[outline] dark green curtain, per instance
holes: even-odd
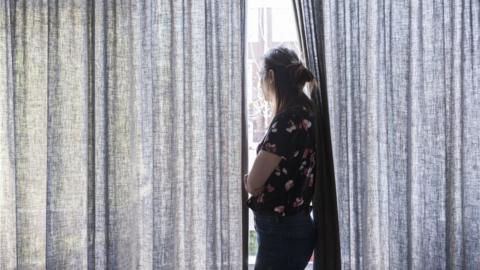
[[[323,18],[321,1],[307,0],[293,0],[302,50],[304,54],[307,66],[314,74],[318,81],[318,84],[313,86],[312,98],[317,108],[316,132],[317,152],[316,181],[315,192],[313,200],[313,209],[314,217],[318,232],[317,243],[314,253],[314,270],[320,269],[324,270],[329,269],[341,269],[341,261],[339,229],[336,188],[331,139],[326,78],[325,69],[323,34]]]

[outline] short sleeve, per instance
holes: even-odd
[[[262,150],[275,154],[282,157],[283,159],[287,159],[291,158],[293,150],[299,142],[298,143],[299,135],[298,128],[295,122],[294,118],[288,115],[283,115],[280,117],[274,118],[268,130],[264,141],[261,146]]]

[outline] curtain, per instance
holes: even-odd
[[[297,22],[300,43],[307,67],[312,71],[318,83],[312,85],[312,92],[311,97],[316,109],[316,122],[315,129],[317,150],[316,155],[317,164],[315,175],[315,191],[312,204],[313,206],[313,215],[317,232],[317,242],[314,251],[313,270],[328,269],[341,269],[341,257],[336,184],[332,146],[329,111],[325,70],[325,64],[323,44],[316,40],[322,40],[323,32],[323,28],[318,26],[317,22],[322,21],[322,9],[317,6],[311,1],[292,0]]]
[[[317,45],[304,48],[308,55],[319,55],[324,50],[333,151],[338,195],[342,264],[342,269],[478,269],[480,262],[480,117],[478,111],[480,107],[480,1],[362,1],[306,0],[302,6],[303,13],[313,15],[317,20],[303,20],[304,39]],[[311,28],[321,28],[325,36],[312,36]]]
[[[2,1],[0,17],[0,269],[238,269],[242,268],[241,171],[241,129],[243,53],[243,4],[241,0],[141,1],[75,1]]]

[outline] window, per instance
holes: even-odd
[[[262,91],[259,87],[259,79],[258,74],[261,67],[261,60],[264,53],[270,48],[281,45],[288,47],[294,50],[303,61],[300,47],[294,13],[293,4],[291,0],[247,0],[246,47],[246,97],[248,132],[248,171],[252,167],[256,154],[256,147],[263,137],[272,118],[272,116],[262,96]],[[248,251],[248,257],[249,269],[253,269],[257,250],[256,233],[254,229],[253,213],[249,208]],[[313,261],[312,258],[309,265],[306,269],[311,269]]]

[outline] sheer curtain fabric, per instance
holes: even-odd
[[[213,1],[88,1],[84,0],[52,1],[8,1],[2,1],[0,14],[0,269],[240,269],[242,262],[241,213],[241,112],[243,53],[243,3],[239,0]]]

